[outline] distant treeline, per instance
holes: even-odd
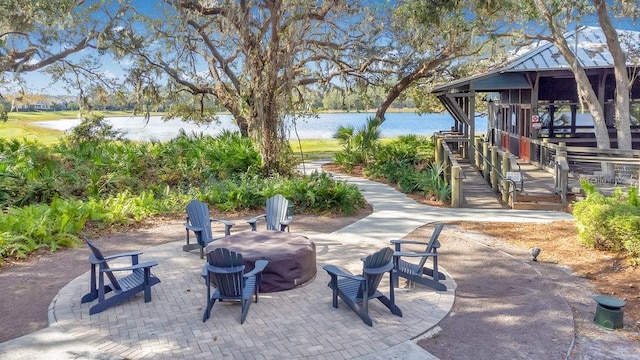
[[[303,96],[306,105],[316,111],[362,111],[374,109],[383,101],[384,95],[381,89],[369,89],[365,91],[358,92],[337,88],[324,91],[307,91]],[[67,96],[31,95],[22,95],[19,100],[11,97],[0,98],[0,104],[8,111],[24,112],[29,111],[50,111],[79,110],[79,103]],[[129,111],[134,108],[134,104],[122,100],[122,96],[105,96],[103,92],[100,96],[88,96],[88,103],[94,110]],[[411,109],[417,106],[411,98],[399,98],[393,104],[391,109]],[[156,112],[166,112],[171,104],[165,104],[149,110]],[[210,103],[206,105],[217,112],[227,111],[221,105]]]

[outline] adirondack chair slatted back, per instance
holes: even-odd
[[[218,248],[212,251],[207,254],[209,264],[218,268],[224,268],[225,272],[214,272],[216,287],[222,296],[233,298],[234,297],[241,297],[243,293],[244,281],[245,281],[243,277],[245,267],[243,262],[243,258],[241,254],[224,248]]]
[[[188,217],[187,221],[192,225],[203,229],[203,231],[195,234],[200,238],[197,239],[200,244],[209,242],[213,237],[210,221],[210,216],[208,206],[204,203],[200,201],[194,199],[189,202],[186,208],[187,215]]]
[[[279,194],[268,199],[266,205],[266,224],[267,230],[274,230],[281,231],[281,223],[287,216],[289,202],[286,198]]]
[[[438,240],[438,238],[445,225],[443,224],[438,224],[435,228],[425,249],[424,253],[428,253],[428,254],[436,252],[438,247],[440,247]],[[417,266],[419,269],[423,268],[428,258],[427,256],[423,256]]]
[[[84,237],[84,241],[86,242],[93,254],[95,258],[102,261],[100,264],[100,269],[109,269],[109,265],[105,260],[104,256],[99,248],[88,238]],[[105,272],[108,278],[115,290],[121,290],[121,287],[113,272]]]
[[[391,264],[394,251],[390,248],[387,247],[380,250],[371,255],[367,256],[363,261],[363,268],[370,268],[370,269],[383,267]],[[369,274],[363,273],[367,282],[368,296],[372,297],[377,290],[380,283],[385,273],[375,274]],[[361,287],[358,292],[357,298],[361,298],[365,287]]]

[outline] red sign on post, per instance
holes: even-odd
[[[540,119],[538,115],[532,115],[531,119],[533,123],[536,123],[540,121]]]
[[[540,122],[533,122],[532,124],[532,128],[535,129],[541,129],[542,127],[542,123]]]

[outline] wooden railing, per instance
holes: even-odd
[[[638,185],[640,174],[640,150],[597,149],[592,147],[576,146],[569,146],[562,142],[556,144],[545,141],[531,140],[531,162],[543,169],[554,171],[558,161],[557,157],[559,153],[565,154],[569,175],[576,179],[585,179],[597,185],[618,186],[625,186]]]
[[[448,134],[445,136],[435,136],[434,139],[436,143],[435,152],[437,165],[444,165],[445,170],[444,175],[451,187],[451,205],[454,209],[462,207],[462,200],[464,197],[463,179],[466,177],[454,154],[468,142],[467,138],[459,137]],[[491,156],[492,160],[488,158],[486,153],[477,151],[476,145],[469,148],[475,151],[476,167],[482,171],[485,178],[491,185],[495,192],[502,193],[503,203],[509,203],[512,207],[516,196],[517,185],[518,179],[509,178],[509,173],[511,169],[509,166],[510,160],[508,156],[509,152],[503,152],[494,147],[494,152]]]
[[[530,146],[530,162],[540,168],[554,174],[555,193],[559,194],[563,204],[567,203],[570,179],[590,181],[605,192],[616,186],[640,186],[640,150],[625,151],[614,149],[604,150],[590,147],[568,146],[561,142],[557,144],[533,139]],[[475,165],[494,192],[502,194],[503,203],[511,205],[516,201],[517,186],[523,187],[517,166],[514,155],[484,141],[477,137],[469,148],[474,152]],[[452,207],[460,207],[464,193],[462,180],[465,176],[454,154],[464,147],[469,140],[456,134],[435,134],[434,138],[436,145],[436,162],[445,165],[445,176],[452,188]]]
[[[438,165],[444,165],[444,176],[450,185],[451,187],[451,206],[454,208],[460,208],[462,205],[462,200],[464,197],[463,180],[465,175],[455,156],[455,151],[462,148],[462,144],[468,142],[468,139],[460,137],[456,134],[441,135],[434,135],[434,139],[436,144],[435,151],[436,161]]]

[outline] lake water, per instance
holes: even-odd
[[[105,118],[114,128],[123,132],[128,139],[140,141],[167,141],[177,136],[182,128],[188,134],[195,133],[216,136],[224,130],[238,130],[230,115],[219,115],[219,123],[213,123],[206,125],[197,125],[176,120],[163,121],[160,116],[152,116],[147,123],[143,117],[109,117]],[[364,126],[368,118],[373,117],[374,113],[333,113],[329,114],[320,114],[315,117],[287,121],[288,136],[292,139],[331,139],[339,126],[353,126],[357,129]],[[452,117],[447,113],[426,114],[420,115],[413,113],[388,113],[381,127],[381,137],[393,137],[410,134],[430,136],[435,132],[442,130],[449,130],[454,122]],[[75,119],[61,120],[37,122],[36,125],[62,131],[66,131],[79,124],[81,120]],[[487,132],[486,117],[477,119],[476,132]]]

